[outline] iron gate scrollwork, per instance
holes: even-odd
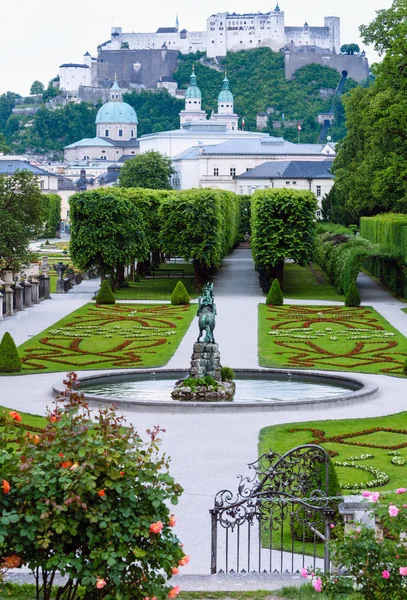
[[[330,567],[329,552],[330,526],[335,510],[329,499],[329,456],[324,448],[311,444],[297,447],[282,455],[271,451],[247,466],[254,472],[249,476],[241,476],[235,495],[229,490],[220,490],[215,497],[214,506],[210,511],[212,523],[211,550],[211,573],[224,572],[297,572],[303,567],[321,568],[327,573]],[[323,543],[323,558],[318,558],[318,547]]]

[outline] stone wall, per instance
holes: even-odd
[[[356,55],[332,54],[322,54],[287,52],[285,55],[285,73],[286,79],[291,79],[299,68],[311,64],[319,64],[323,66],[328,66],[336,70],[341,74],[346,71],[349,77],[358,82],[366,80],[369,75],[369,65],[366,56]]]

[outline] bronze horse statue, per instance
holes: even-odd
[[[206,283],[203,288],[202,292],[202,296],[198,298],[198,310],[197,312],[199,328],[199,335],[197,341],[198,343],[204,331],[206,333],[202,343],[215,343],[213,332],[215,325],[216,306],[214,302],[213,283]]]

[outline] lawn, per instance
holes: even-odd
[[[124,305],[100,306],[90,303],[64,318],[19,347],[19,351],[23,364],[23,373],[97,369],[134,368],[156,367],[165,365],[176,350],[196,313],[196,307],[188,306],[156,305]]]
[[[294,263],[286,263],[284,267],[284,274],[283,293],[286,298],[295,299],[305,299],[343,301],[344,297],[340,295],[330,281],[328,276],[317,263],[313,263],[309,266],[301,267]]]
[[[407,356],[407,339],[371,307],[350,308],[346,307],[310,306],[296,306],[292,305],[274,306],[259,305],[259,361],[261,366],[306,369],[319,369],[400,375]]]
[[[45,428],[47,422],[45,418],[43,417],[32,415],[28,413],[25,413],[18,411],[22,419],[22,426],[29,426],[37,428]],[[0,406],[0,417],[4,413],[8,413],[11,409]]]
[[[192,264],[180,263],[176,264],[172,263],[163,263],[155,272],[155,277],[143,277],[138,281],[129,283],[129,287],[123,288],[115,292],[116,299],[121,300],[170,300],[172,292],[178,281],[181,280],[188,292],[191,298],[196,298],[200,292],[194,289],[194,269]],[[172,271],[183,270],[186,277],[183,278],[176,275],[169,274],[165,271]]]

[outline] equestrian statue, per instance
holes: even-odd
[[[202,343],[215,343],[213,332],[215,327],[216,306],[214,302],[213,283],[206,283],[203,287],[202,294],[198,299],[198,309],[197,313],[199,326],[199,335],[197,341],[198,343],[204,331],[206,333]]]

